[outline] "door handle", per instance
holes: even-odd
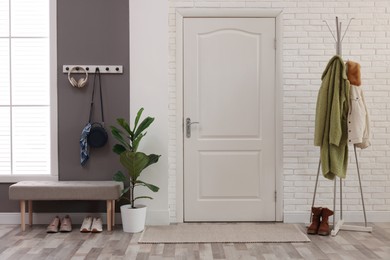
[[[191,119],[190,118],[186,118],[186,137],[189,138],[191,137],[191,125],[194,124],[199,124],[199,122],[191,122]]]

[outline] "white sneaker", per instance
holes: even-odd
[[[87,233],[87,232],[91,232],[92,221],[92,217],[88,216],[84,218],[82,225],[80,229],[80,232]]]
[[[96,217],[98,218],[93,218],[93,224],[92,222],[91,232],[94,233],[99,233],[103,231],[102,225],[103,227],[102,221],[100,217]]]

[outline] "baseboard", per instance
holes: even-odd
[[[72,219],[72,223],[77,224],[82,224],[83,219],[87,216],[100,217],[103,221],[103,223],[106,223],[106,212],[102,212],[98,213],[33,213],[33,224],[40,224],[47,225],[56,216],[63,217],[68,214]],[[169,214],[168,210],[166,211],[147,211],[146,225],[169,225]],[[0,224],[20,224],[20,213],[16,212],[9,213],[0,213]],[[115,213],[115,224],[121,224],[121,213]],[[28,223],[28,213],[26,213],[25,216],[26,223]]]
[[[84,218],[87,216],[101,217],[104,222],[106,222],[106,213],[100,212],[102,213],[33,213],[33,220],[34,224],[47,224],[57,215],[62,217],[68,214],[72,219],[72,223],[77,224],[81,224]],[[163,210],[161,211],[151,211],[147,212],[146,225],[169,225],[170,222],[169,217],[169,210]],[[308,223],[310,216],[309,212],[288,212],[284,214],[284,223]],[[377,211],[379,212],[367,212],[367,222],[389,222],[390,216],[390,212]],[[0,213],[0,224],[20,224],[20,213],[16,212],[10,213]],[[344,222],[364,222],[363,212],[359,211],[354,212],[347,212],[343,213]],[[115,213],[115,223],[121,224],[121,218],[120,213]],[[28,214],[25,215],[26,222],[28,222]]]
[[[288,213],[284,213],[284,223],[308,223],[310,219],[310,213],[308,212],[286,212]],[[390,212],[386,211],[371,211],[366,213],[367,215],[367,221],[370,222],[389,222],[390,216]],[[346,223],[349,222],[355,222],[360,223],[358,222],[364,223],[364,216],[362,212],[363,211],[350,211],[348,212],[344,212],[343,214],[343,218]],[[337,214],[335,219],[339,219],[339,215]],[[332,217],[331,220],[332,222]]]
[[[68,214],[71,218],[73,224],[81,224],[83,220],[86,216],[99,217],[106,223],[106,213],[99,213],[33,213],[33,224],[48,224],[55,216],[59,216],[61,218]],[[16,213],[0,213],[0,224],[20,224],[20,213],[14,212]],[[121,224],[121,218],[120,213],[115,213],[115,223]],[[28,223],[28,213],[26,213],[25,216],[26,223]]]

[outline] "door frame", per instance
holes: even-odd
[[[275,60],[275,128],[276,132],[275,139],[275,187],[276,192],[275,196],[276,200],[275,205],[275,221],[283,221],[283,183],[282,136],[282,106],[283,102],[282,89],[282,9],[261,9],[253,8],[249,9],[239,8],[178,8],[176,11],[176,222],[180,223],[184,222],[184,121],[183,112],[184,108],[183,103],[184,98],[183,93],[184,92],[183,75],[184,70],[183,63],[183,44],[184,28],[183,23],[185,18],[215,18],[219,17],[230,18],[275,18],[276,55]]]

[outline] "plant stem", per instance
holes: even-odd
[[[135,186],[134,183],[131,183],[131,207],[134,208],[135,208],[134,203],[134,190]]]

